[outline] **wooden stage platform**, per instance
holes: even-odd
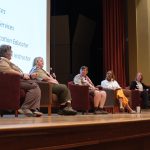
[[[45,114],[43,117],[37,118],[20,116],[16,118],[12,115],[4,115],[4,117],[0,119],[0,149],[3,150],[22,150],[27,149],[50,150],[62,149],[73,150],[120,150],[150,150],[150,111],[145,111],[140,114],[117,114],[99,115],[95,115],[91,114],[87,115],[65,116],[53,115],[49,117]]]

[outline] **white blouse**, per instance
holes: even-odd
[[[143,91],[143,84],[142,86],[141,82],[136,81],[137,85],[136,85],[138,90],[141,91]]]
[[[104,80],[101,82],[101,86],[104,88],[111,89],[115,90],[121,88],[117,81],[115,80],[107,81],[109,80]]]

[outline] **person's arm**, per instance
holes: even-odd
[[[145,90],[150,90],[150,86],[146,85],[147,84],[142,83],[144,91]]]
[[[46,76],[42,79],[45,81],[47,81],[51,83],[58,84],[59,82],[50,75],[50,77],[48,76]]]
[[[47,72],[42,69],[36,68],[35,66],[31,69],[30,74],[30,76],[34,79],[36,79],[40,81],[46,81],[51,83],[58,84],[58,81],[52,77],[52,76],[47,74]]]
[[[116,90],[122,89],[121,88],[119,84],[115,79],[114,81],[114,86],[113,86],[115,91]]]
[[[89,86],[90,89],[95,90],[99,88],[96,88],[88,76],[85,77],[87,78],[83,80],[84,84]]]
[[[136,82],[137,81],[132,81],[130,84],[130,90],[134,90],[138,88],[137,87],[136,85],[137,85]]]

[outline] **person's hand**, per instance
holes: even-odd
[[[100,90],[104,89],[103,88],[101,85],[97,85],[96,88]]]
[[[117,88],[115,89],[116,91],[121,89],[122,88]]]
[[[95,90],[99,90],[99,88],[95,87]]]
[[[31,78],[30,77],[29,74],[24,73],[23,75],[23,79],[27,80]]]
[[[36,79],[37,77],[37,73],[33,73],[30,75],[31,79]]]

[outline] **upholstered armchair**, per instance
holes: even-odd
[[[18,112],[17,110],[19,109],[20,105],[20,76],[18,75],[4,73],[0,72],[0,110],[14,110],[15,112],[15,116],[18,116]]]
[[[104,91],[105,91],[107,95],[105,105],[104,106],[105,110],[106,110],[111,113],[114,113],[119,112],[118,101],[116,99],[116,91],[108,89],[104,89]]]
[[[141,103],[140,92],[136,90],[131,90],[127,88],[123,89],[123,91],[126,97],[128,98],[130,107],[135,110],[137,106],[141,106]],[[107,89],[105,89],[106,93],[107,93],[107,97],[105,105],[106,109],[107,107],[111,107],[108,109],[111,109],[111,112],[116,113],[120,112],[119,111],[119,102],[116,98],[116,91]]]
[[[140,92],[136,90],[131,90],[127,88],[123,89],[123,91],[126,97],[128,98],[130,107],[135,110],[137,106],[141,106],[141,103]],[[105,105],[107,109],[108,106],[112,106],[109,108],[113,109],[111,111],[114,113],[119,112],[119,102],[116,98],[116,91],[107,89],[105,89],[105,90],[107,94],[107,99]]]
[[[126,89],[123,89],[123,91],[126,97],[128,98],[130,107],[133,109],[136,109],[137,106],[141,106],[142,104],[142,100],[140,96],[140,92],[137,90],[131,90],[127,87]]]
[[[85,85],[85,86],[76,85],[71,81],[69,82],[68,83],[68,87],[71,93],[72,101],[72,105],[73,109],[77,110],[78,111],[82,111],[83,114],[84,112],[88,113],[88,112],[91,108],[90,102],[89,87]]]

